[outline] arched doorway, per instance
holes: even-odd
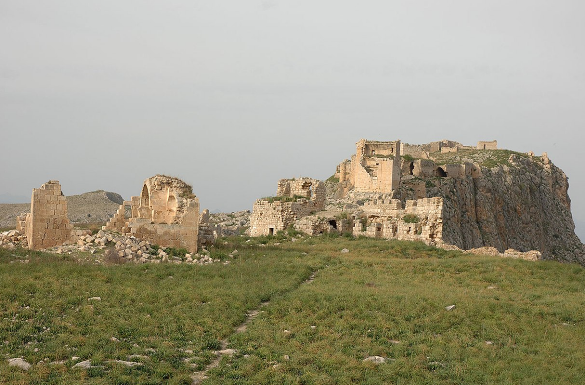
[[[146,183],[143,187],[140,197],[140,205],[138,209],[138,217],[141,218],[150,218],[150,212],[151,214],[150,205],[150,194],[147,186]]]
[[[437,167],[437,169],[435,171],[435,176],[440,177],[447,177],[447,173],[445,171],[442,167]]]

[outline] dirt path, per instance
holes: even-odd
[[[192,385],[197,385],[207,378],[207,373],[212,369],[218,366],[223,356],[232,356],[236,350],[228,348],[228,341],[229,337],[228,337],[220,341],[221,345],[221,349],[215,352],[216,358],[203,370],[195,373],[191,376],[192,380]],[[245,321],[234,330],[234,334],[246,332],[248,324],[258,316],[263,308],[269,305],[271,301],[267,301],[261,303],[257,308],[249,312],[248,313]],[[308,279],[304,281],[292,291],[297,289],[304,284],[309,284],[314,282],[317,271],[314,271]]]

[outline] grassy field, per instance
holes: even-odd
[[[236,354],[223,356],[218,366],[210,370],[204,384],[348,384],[352,383],[375,384],[585,384],[585,271],[580,266],[550,262],[532,262],[468,255],[431,248],[419,243],[330,237],[302,238],[294,243],[284,237],[267,238],[234,238],[222,241],[212,254],[231,263],[202,266],[163,264],[101,266],[46,254],[23,251],[0,251],[0,375],[0,383],[23,384],[81,383],[86,384],[190,384],[192,374],[208,367],[225,339]],[[8,366],[7,358],[22,357],[33,366],[28,371]],[[242,333],[233,332],[255,308],[261,310]],[[90,359],[91,369],[73,368],[76,363]],[[385,364],[364,361],[369,356],[385,357]],[[117,361],[136,361],[142,365],[129,367]],[[227,256],[234,248],[239,251],[233,260]]]

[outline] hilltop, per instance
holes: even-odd
[[[255,204],[250,223],[252,235],[269,235],[293,226],[296,230],[315,235],[323,233],[336,233],[387,239],[418,240],[435,246],[467,250],[491,248],[494,253],[523,254],[561,261],[585,264],[585,248],[575,233],[568,192],[568,177],[544,153],[540,156],[497,148],[497,141],[480,142],[475,146],[468,146],[449,140],[416,145],[394,141],[385,142],[362,139],[356,143],[356,153],[338,165],[334,174],[324,184],[311,178],[283,179],[278,182],[277,196],[259,199]]]

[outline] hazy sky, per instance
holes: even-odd
[[[581,0],[462,0],[346,1],[342,0],[118,1],[52,1],[0,0],[0,195],[4,201],[28,200],[32,189],[51,179],[60,180],[66,196],[104,188],[128,197],[139,194],[143,180],[158,173],[177,176],[192,184],[204,208],[232,211],[251,208],[255,198],[274,194],[279,178],[306,176],[324,179],[333,174],[338,163],[355,152],[355,142],[361,138],[422,143],[449,138],[472,146],[479,140],[497,139],[500,147],[520,151],[548,152],[550,159],[569,175],[573,213],[581,238],[585,240],[585,180],[581,147],[585,141],[585,2]]]

